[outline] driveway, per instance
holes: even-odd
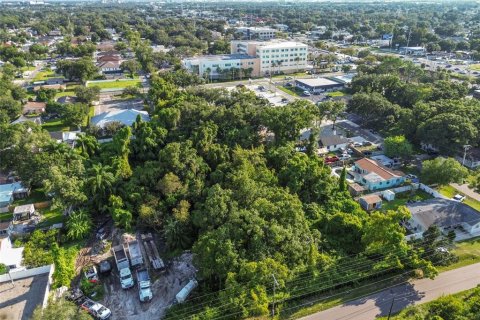
[[[367,320],[374,319],[381,316],[387,316],[392,305],[392,313],[396,313],[408,306],[424,303],[434,300],[444,295],[451,294],[474,288],[480,283],[480,263],[479,263],[441,273],[433,280],[427,279],[415,280],[383,290],[377,293],[358,299],[351,301],[339,306],[316,313],[300,319],[307,320]]]

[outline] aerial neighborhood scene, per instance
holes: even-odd
[[[342,320],[480,320],[480,5],[477,1],[427,0],[225,1],[34,0],[30,1],[0,0],[0,320],[174,319],[207,320],[267,319]]]

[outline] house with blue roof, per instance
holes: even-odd
[[[29,190],[22,185],[21,182],[13,182],[15,183],[8,184],[4,184],[0,185],[0,209],[2,209],[9,206],[15,199],[19,198],[23,198],[27,196],[28,196]]]
[[[105,112],[91,118],[90,124],[94,126],[99,126],[97,127],[103,128],[109,123],[116,122],[120,123],[125,126],[131,126],[136,120],[139,115],[143,121],[149,121],[150,119],[147,111],[143,111],[134,109],[123,109],[121,110],[116,110]]]

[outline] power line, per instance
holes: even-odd
[[[332,287],[356,281],[361,278],[366,278],[386,272],[389,270],[393,270],[397,268],[396,266],[378,271],[371,274],[364,275],[355,279],[351,279],[345,282],[338,283],[323,287],[319,289],[304,293],[292,296],[287,299],[282,300],[281,302],[285,302],[290,300],[321,291],[326,290]],[[182,317],[186,317],[188,313],[200,311],[203,308],[195,308],[186,312],[172,316],[176,318],[180,316]],[[217,304],[213,305],[212,307],[220,308],[220,310],[225,307],[233,303],[233,302],[222,303],[220,300]],[[293,293],[298,292],[312,287],[314,286],[310,285],[305,287],[299,288],[293,291]],[[428,250],[423,253],[428,252],[436,251],[436,249],[432,250]],[[252,300],[250,303],[246,304],[247,306],[252,304],[253,302]],[[234,315],[239,314],[240,312],[235,313],[229,315]],[[228,315],[223,315],[219,319],[223,318]],[[404,257],[401,259],[406,259],[409,257]],[[381,280],[384,281],[385,279]],[[412,271],[407,271],[410,272]]]

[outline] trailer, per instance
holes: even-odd
[[[130,269],[130,264],[123,245],[119,245],[112,248],[113,255],[120,275],[120,282],[123,289],[127,289],[133,287],[134,283],[132,275]]]
[[[148,270],[144,268],[137,270],[137,279],[139,294],[139,298],[141,302],[146,302],[151,301],[151,300],[153,296],[151,289],[150,276],[149,278]]]
[[[186,286],[181,289],[179,293],[177,293],[176,298],[176,302],[179,303],[183,303],[188,297],[191,292],[197,287],[198,283],[195,279],[191,279],[187,284]]]
[[[147,233],[149,234],[143,234],[141,235],[142,243],[145,249],[145,251],[152,266],[155,270],[161,270],[165,269],[165,265],[163,261],[160,257],[158,250],[153,239],[153,237],[151,233]]]
[[[132,268],[143,264],[143,258],[139,242],[135,239],[130,241],[127,244],[130,257],[131,264]]]

